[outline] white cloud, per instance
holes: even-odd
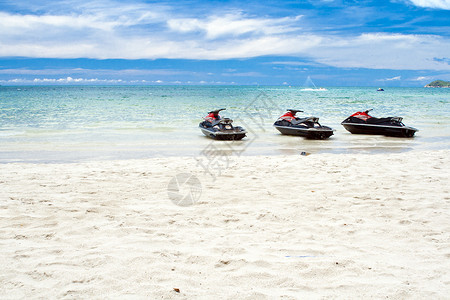
[[[369,34],[361,34],[361,36],[340,38],[329,37],[320,44],[325,47],[320,47],[312,48],[311,55],[317,62],[337,67],[346,67],[380,69],[415,70],[449,70],[450,66],[446,63],[441,61],[436,61],[434,57],[446,57],[450,48],[450,39],[438,36],[430,35],[410,35],[398,34],[373,33]]]
[[[101,77],[110,76],[118,76],[122,75],[131,76],[142,76],[161,75],[165,76],[176,75],[194,75],[196,72],[178,70],[174,69],[120,69],[116,70],[112,69],[85,69],[81,68],[65,69],[30,69],[21,68],[17,69],[0,69],[0,74],[13,75],[34,75],[39,76],[62,75],[69,74],[73,75],[75,74],[81,76],[85,75],[96,76],[103,76]]]
[[[306,62],[292,61],[274,61],[267,64],[278,65],[295,66],[314,66],[318,65],[318,64],[310,62]]]
[[[0,56],[17,56],[47,58],[77,58],[81,57],[101,59],[113,58],[136,59],[176,58],[199,59],[212,59],[243,58],[270,54],[277,55],[292,54],[315,44],[321,38],[294,32],[299,30],[296,24],[300,17],[270,18],[253,18],[238,14],[215,15],[201,19],[172,17],[163,13],[149,13],[153,7],[148,6],[138,11],[127,7],[123,11],[118,8],[104,11],[96,10],[85,10],[76,15],[23,15],[0,12],[0,27],[6,30],[0,31]]]
[[[436,57],[447,57],[450,46],[450,38],[431,35],[423,35],[376,33],[365,33],[355,36],[325,35],[321,33],[306,33],[301,31],[302,16],[293,17],[265,18],[227,12],[222,15],[215,13],[210,16],[191,18],[150,4],[130,5],[110,2],[109,5],[87,4],[71,13],[57,13],[42,15],[0,13],[0,57],[13,57],[18,56],[40,58],[151,59],[165,58],[172,59],[202,59],[213,60],[243,58],[262,56],[289,56],[305,58],[322,64],[339,67],[382,69],[433,70],[450,70],[450,65],[444,61],[435,60]],[[76,76],[84,77],[84,73],[81,69]],[[138,69],[123,72],[139,73]],[[99,77],[107,72],[97,71]],[[63,73],[53,73],[63,77]]]
[[[410,2],[417,6],[422,7],[429,8],[442,9],[446,10],[450,10],[450,0],[410,0]]]
[[[264,77],[265,75],[258,72],[244,72],[240,73],[223,73],[220,75],[224,76],[241,77]]]
[[[425,76],[420,76],[413,78],[407,79],[410,81],[421,81],[419,82],[427,81],[429,82],[435,80],[437,78],[444,78],[449,77],[444,74],[440,74],[442,75]]]
[[[413,42],[418,40],[418,36],[412,35],[397,34],[375,33],[363,33],[357,38],[361,42],[379,43],[388,42]]]
[[[28,79],[18,78],[6,80],[0,80],[1,83],[12,84],[19,84],[17,83],[24,84],[30,83],[37,84],[53,84],[51,83],[66,84],[109,84],[126,83],[126,81],[119,79],[108,79],[86,78],[78,78],[66,77],[64,78],[42,78]]]
[[[397,81],[401,80],[401,76],[397,76],[388,78],[381,79],[377,79],[377,81]]]
[[[300,30],[295,25],[301,16],[290,18],[286,17],[277,19],[268,18],[264,19],[260,18],[249,18],[239,14],[226,14],[222,16],[211,16],[204,20],[196,18],[174,19],[168,20],[167,24],[171,30],[185,33],[198,31],[206,33],[206,39],[214,39],[225,36],[237,36],[250,33],[267,35],[280,34]]]

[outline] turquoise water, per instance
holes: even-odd
[[[313,153],[367,153],[421,150],[448,149],[450,144],[450,111],[449,107],[450,89],[402,88],[390,88],[378,93],[375,88],[347,88],[331,87],[324,91],[312,91],[299,87],[213,86],[106,86],[59,86],[7,87],[1,86],[0,91],[0,162],[74,162],[90,160],[125,159],[170,156],[198,156],[211,145],[211,140],[203,136],[197,126],[207,112],[213,109],[227,107],[222,116],[234,118],[236,125],[244,125],[249,132],[249,137],[240,142],[229,143],[215,141],[213,145],[217,148],[246,155],[258,155],[297,154],[302,151]],[[403,139],[378,136],[350,135],[340,124],[350,113],[374,107],[373,116],[403,116],[405,124],[420,129],[414,139]],[[302,109],[309,115],[320,117],[320,122],[336,129],[335,135],[324,141],[311,141],[300,138],[280,135],[271,125],[286,108]]]

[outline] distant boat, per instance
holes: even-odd
[[[378,88],[377,91],[384,91],[384,89],[380,88]]]
[[[327,89],[322,87],[318,88],[304,88],[300,90],[302,91],[327,91]]]
[[[300,90],[303,91],[327,91],[327,89],[322,87],[318,88],[314,83],[310,77],[311,76],[308,76],[306,81],[304,85],[305,86],[309,86],[311,87],[306,87]]]

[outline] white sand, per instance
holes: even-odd
[[[204,173],[193,158],[169,158],[72,164],[7,164],[0,167],[0,298],[175,298],[203,299],[234,298],[242,299],[331,297],[346,298],[447,298],[450,293],[450,151],[368,155],[332,154],[277,157],[230,157],[229,165],[216,180]],[[173,177],[182,172],[192,173],[202,181],[201,199],[194,206],[184,207],[174,205],[168,196],[167,187]],[[188,192],[186,187],[179,192]]]

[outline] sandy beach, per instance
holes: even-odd
[[[229,156],[222,160],[222,168],[209,175],[193,157],[180,157],[64,164],[4,164],[0,166],[0,299],[30,298],[79,298],[204,299],[383,298],[396,299],[419,298],[445,299],[450,293],[450,206],[449,184],[450,150],[371,154],[323,154],[276,156]],[[192,175],[199,179],[193,205],[183,206],[174,204],[174,194],[190,195],[193,186],[183,185],[178,191],[167,188],[176,176],[183,173]]]

